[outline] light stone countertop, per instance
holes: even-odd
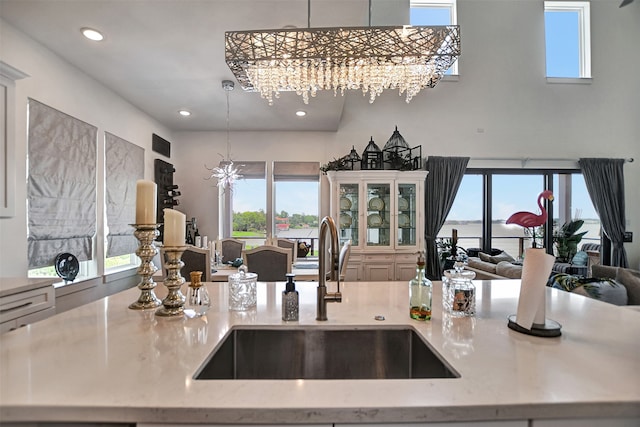
[[[0,277],[0,297],[10,295],[21,292],[25,292],[34,289],[50,286],[54,283],[60,282],[63,279],[57,278],[37,278],[15,277]]]
[[[287,324],[320,327],[398,327],[410,325],[462,376],[454,379],[363,380],[196,380],[191,377],[233,325],[283,325],[280,301],[284,283],[258,283],[258,309],[246,312],[228,311],[226,283],[207,283],[214,305],[204,318],[157,318],[152,311],[135,311],[127,308],[141,292],[134,288],[0,336],[0,421],[112,422],[258,424],[387,423],[468,420],[513,420],[571,418],[640,418],[640,313],[553,289],[547,289],[547,317],[563,324],[561,338],[537,338],[518,333],[507,328],[507,316],[516,311],[519,280],[477,281],[477,315],[473,318],[451,318],[441,310],[441,284],[435,281],[433,319],[425,323],[411,320],[408,315],[408,285],[403,282],[354,282],[343,285],[343,302],[328,304],[328,322],[315,321],[316,283],[298,282],[301,302],[300,321]],[[386,321],[374,321],[374,315],[385,315]],[[159,297],[165,293],[161,283],[156,290]]]

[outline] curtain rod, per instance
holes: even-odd
[[[580,159],[570,158],[491,158],[475,157],[471,157],[470,160],[493,161],[519,161],[525,163],[529,161],[567,161],[578,162]],[[624,161],[630,163],[634,162],[634,158],[625,158]]]

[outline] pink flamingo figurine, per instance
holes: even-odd
[[[547,211],[542,204],[542,200],[545,199],[552,201],[554,198],[552,192],[548,190],[546,190],[539,194],[537,202],[542,214],[537,215],[531,212],[523,211],[517,212],[512,215],[506,220],[506,224],[516,224],[531,229],[532,242],[532,247],[536,248],[535,235],[535,228],[545,223],[548,217]]]

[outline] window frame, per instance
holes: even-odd
[[[410,0],[410,9],[419,8],[445,9],[449,9],[450,25],[458,25],[457,16],[457,0]],[[459,62],[457,59],[451,67],[451,74],[444,74],[441,80],[457,80],[459,76]],[[415,24],[415,25],[419,26],[424,24]],[[414,25],[412,22],[411,25]]]
[[[551,83],[560,82],[564,83],[573,81],[578,82],[583,82],[592,78],[591,71],[591,45],[590,22],[590,1],[550,1],[544,1],[544,8],[543,13],[552,12],[578,12],[578,45],[579,77],[566,77],[550,76],[546,75],[546,65],[549,61],[548,53],[546,49],[546,18],[545,21],[545,74],[547,81]]]
[[[582,175],[582,171],[575,168],[561,169],[528,168],[522,169],[491,167],[487,168],[479,167],[470,167],[465,171],[465,175],[477,175],[481,177],[483,190],[481,224],[480,247],[483,252],[490,252],[494,237],[492,231],[493,208],[492,210],[494,185],[493,180],[493,175],[531,175],[540,176],[543,180],[545,188],[554,192],[555,200],[549,203],[549,217],[545,227],[544,246],[548,252],[553,253],[554,207],[556,203],[560,205],[558,221],[559,225],[571,219],[570,213],[562,215],[564,204],[571,204],[571,190],[567,193],[558,189],[554,188],[554,175]],[[439,238],[450,237],[441,232],[437,233]],[[565,196],[568,200],[561,200],[559,196]],[[443,225],[443,229],[449,229]]]

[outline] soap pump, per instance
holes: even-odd
[[[409,281],[410,289],[410,317],[417,320],[427,320],[431,319],[432,303],[432,283],[425,275],[425,264],[426,266],[424,251],[419,251],[418,255],[416,271],[416,276]]]
[[[299,295],[295,288],[295,284],[294,280],[295,274],[288,273],[290,274],[286,274],[287,280],[285,287],[285,289],[282,294],[282,319],[285,321],[298,321],[299,317]]]

